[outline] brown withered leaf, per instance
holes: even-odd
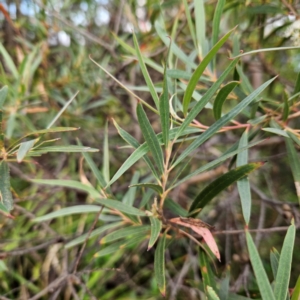
[[[218,247],[212,234],[210,230],[214,227],[198,219],[188,218],[183,218],[179,217],[181,218],[173,218],[169,220],[172,223],[183,226],[191,228],[192,230],[201,236],[202,236],[207,245],[215,256],[216,256],[219,261],[220,261],[220,254],[218,248]]]

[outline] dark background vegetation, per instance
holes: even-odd
[[[60,137],[58,144],[76,144],[76,137],[85,145],[100,149],[98,153],[91,154],[97,165],[102,168],[104,129],[105,123],[113,117],[120,125],[142,142],[135,112],[136,100],[105,74],[89,59],[89,55],[112,73],[119,81],[133,88],[146,87],[136,58],[117,41],[116,35],[126,44],[133,45],[132,30],[136,32],[142,52],[162,66],[167,50],[155,31],[154,21],[162,17],[170,34],[175,20],[179,25],[174,40],[188,56],[194,50],[182,1],[127,1],[123,0],[71,1],[5,1],[0,4],[0,40],[18,68],[19,79],[14,78],[4,57],[0,56],[0,86],[9,85],[9,97],[5,104],[4,125],[7,140],[16,140],[28,132],[45,128],[67,101],[79,90],[78,95],[57,122],[57,126],[81,127],[78,131],[50,136],[54,138]],[[83,182],[88,179],[93,186],[96,182],[90,171],[81,161],[81,154],[71,153],[51,153],[36,158],[30,163],[10,163],[12,187],[14,191],[15,206],[12,212],[15,221],[0,215],[0,299],[161,299],[153,275],[153,250],[147,252],[145,242],[129,250],[119,251],[107,257],[96,259],[92,255],[99,250],[99,237],[89,239],[75,275],[57,283],[58,278],[74,269],[74,262],[82,246],[66,249],[63,244],[90,229],[95,215],[73,215],[42,223],[32,223],[33,218],[61,208],[91,202],[86,194],[72,189],[31,184],[30,179],[71,179]],[[270,137],[269,141],[250,150],[250,161],[267,161],[264,167],[251,176],[253,204],[250,227],[258,230],[255,241],[270,277],[269,251],[272,247],[281,248],[284,235],[293,215],[297,215],[299,206],[283,138],[269,133],[262,133],[262,137]],[[247,51],[257,49],[299,44],[300,27],[297,13],[298,1],[228,1],[225,7],[220,30],[221,36],[238,24],[237,34],[224,45],[217,58],[218,72],[223,70],[234,47]],[[296,77],[300,69],[299,50],[260,53],[242,59],[243,70],[252,86],[256,88],[275,75],[281,75],[268,91],[269,100],[281,101],[284,90],[291,92],[294,88]],[[201,299],[201,277],[195,246],[192,242],[179,239],[167,252],[168,299]],[[244,234],[216,234],[223,261],[217,267],[219,276],[231,264],[231,290],[255,298],[258,291],[249,262]],[[216,230],[243,230],[244,224],[236,187],[232,187],[220,195],[205,209],[205,221],[215,226]],[[199,149],[193,158],[190,171],[217,157],[241,137],[243,130],[233,130],[216,136]],[[172,194],[174,200],[186,207],[202,188],[227,169],[228,163],[214,171],[191,180],[178,187]],[[110,175],[115,173],[132,150],[119,147],[124,145],[111,121],[108,121],[110,164]],[[111,188],[120,198],[126,193],[131,178],[137,169],[143,178],[149,175],[140,161],[127,172]],[[207,36],[211,35],[213,13],[217,0],[205,1]],[[300,271],[300,253],[295,250],[291,279],[291,288],[295,283]],[[162,85],[162,74],[149,67],[151,77],[158,87]],[[203,124],[212,124],[212,113],[207,110],[199,118]],[[149,103],[153,103],[150,94],[144,91],[135,92]],[[159,128],[157,116],[147,111],[154,128]],[[288,126],[299,129],[299,118],[293,118]],[[226,104],[228,109],[238,103],[233,99]],[[138,191],[137,202],[141,201],[142,193]],[[97,227],[107,222],[100,219]],[[176,68],[185,69],[179,62]],[[294,245],[299,245],[299,235]],[[206,89],[205,83],[199,90]],[[272,230],[261,231],[264,227]]]

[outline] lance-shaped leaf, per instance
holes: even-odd
[[[220,300],[220,299],[215,291],[212,287],[208,286],[206,287],[208,295],[208,300]]]
[[[184,121],[181,125],[175,137],[176,138],[180,136],[181,134],[189,125],[195,118],[199,113],[207,104],[210,100],[214,94],[219,88],[228,75],[232,70],[235,66],[238,61],[239,60],[235,60],[230,63],[230,64],[221,75],[216,82],[212,85],[201,99],[197,102],[193,108],[186,117]]]
[[[258,95],[268,86],[274,81],[276,77],[266,82],[258,88],[241,102],[233,108],[230,112],[226,114],[217,121],[211,126],[192,143],[178,158],[173,165],[173,167],[183,160],[183,159],[189,155],[203,143],[213,135],[227,123],[231,120],[237,115],[252,102],[253,102]],[[182,128],[189,117],[191,112],[181,126]],[[199,104],[199,100],[195,107]],[[204,96],[201,100],[205,97]]]
[[[151,227],[151,233],[148,245],[148,247],[147,251],[149,251],[153,246],[156,242],[160,234],[162,227],[162,221],[155,217],[150,217]]]
[[[264,268],[258,252],[251,236],[249,232],[246,229],[246,236],[247,244],[251,262],[257,281],[258,286],[261,294],[261,298],[263,299],[274,300],[276,299],[273,292],[272,288]],[[282,298],[280,299],[284,299],[286,298]]]
[[[94,257],[100,257],[115,253],[116,251],[126,249],[124,248],[129,248],[138,244],[144,240],[145,238],[145,234],[143,233],[141,234],[137,234],[133,239],[127,240],[127,239],[116,242],[113,243],[102,249],[98,252],[94,254]]]
[[[289,138],[285,138],[285,141],[288,154],[288,157],[290,164],[294,180],[295,187],[299,202],[300,204],[300,162],[299,157],[292,140]]]
[[[84,146],[74,145],[68,145],[66,146],[54,146],[40,147],[34,148],[29,152],[37,153],[41,154],[51,152],[97,152],[100,150],[98,149]]]
[[[186,217],[188,215],[188,211],[181,207],[178,203],[173,200],[169,198],[167,198],[164,202],[164,208],[167,208],[171,210],[172,212],[173,213],[178,215],[182,217]]]
[[[150,227],[151,226],[145,225],[141,226],[132,226],[119,229],[112,232],[103,237],[100,242],[102,244],[112,242],[119,239],[125,238],[139,234],[144,234],[145,236],[148,231],[149,233]]]
[[[296,283],[295,288],[294,288],[291,300],[299,300],[300,298],[300,276],[299,276]]]
[[[5,86],[1,88],[0,93],[0,108],[2,111],[4,103],[6,99],[8,91],[8,87],[6,86]]]
[[[222,45],[225,43],[231,34],[235,29],[236,28],[234,28],[225,35],[210,51],[204,58],[201,62],[200,64],[194,72],[189,82],[183,98],[183,111],[184,115],[186,115],[188,110],[189,105],[192,97],[192,95],[201,76],[209,63],[213,58]]]
[[[297,76],[297,77],[294,90],[293,95],[294,95],[300,92],[300,71]]]
[[[285,121],[286,121],[289,115],[290,108],[289,107],[288,95],[286,90],[284,90],[283,97],[284,103],[282,115],[282,120]]]
[[[275,280],[276,278],[278,267],[280,255],[278,251],[274,248],[273,248],[270,253],[270,259],[272,271],[274,278]]]
[[[220,89],[215,99],[213,107],[214,116],[216,120],[220,119],[222,112],[222,108],[224,103],[228,96],[237,85],[241,83],[237,81],[233,81],[231,82],[230,82]]]
[[[166,288],[165,269],[165,257],[166,237],[166,233],[164,233],[164,235],[160,238],[157,246],[155,250],[154,264],[154,268],[155,278],[157,282],[158,287],[162,295],[165,296],[166,292]]]
[[[246,223],[247,224],[249,223],[251,212],[251,194],[250,185],[249,181],[247,177],[245,177],[237,181],[238,192],[239,192],[240,197],[242,206],[243,216]],[[239,167],[247,164],[248,162],[248,153],[247,149],[238,153],[236,165]],[[248,146],[248,131],[246,128],[246,130],[243,134],[239,142],[239,149],[241,149]]]
[[[268,132],[276,134],[281,136],[288,137],[290,136],[288,135],[287,131],[281,130],[283,129],[268,127],[264,128],[262,128],[262,130]]]
[[[33,139],[35,140],[31,140],[26,142],[21,143],[19,149],[17,153],[17,161],[20,163],[23,159],[33,146],[37,140],[38,139]]]
[[[146,155],[149,150],[148,143],[143,143],[145,144],[140,145],[128,158],[119,169],[110,181],[109,185],[110,184],[114,182],[136,162],[145,155]],[[180,136],[186,135],[194,133],[198,133],[201,132],[197,129],[193,128],[186,128],[185,130],[181,132]],[[171,130],[170,131],[170,139],[172,139],[176,136],[179,129],[180,128],[175,128]],[[157,135],[157,138],[159,142],[159,144],[163,144],[162,139],[162,135],[161,133]]]
[[[200,58],[201,59],[202,59],[205,52],[207,52],[206,50],[207,46],[206,31],[206,16],[205,9],[204,0],[194,0],[195,20],[196,34],[197,42],[197,46]]]
[[[139,65],[143,74],[145,80],[155,104],[158,110],[159,104],[159,99],[157,94],[153,83],[147,69],[143,58],[140,50],[136,36],[133,31],[133,39],[135,48],[139,63]]]
[[[246,176],[255,170],[263,165],[265,163],[259,162],[257,163],[251,163],[237,168],[230,171],[216,179],[200,192],[194,200],[189,210],[191,217],[198,214],[193,212],[204,207],[208,203],[217,195],[222,191],[238,180]]]
[[[96,236],[98,236],[104,232],[110,229],[124,225],[124,223],[122,222],[116,222],[112,223],[105,225],[93,230],[90,234],[86,233],[72,240],[66,244],[65,243],[65,248],[67,249],[75,246],[84,242],[87,238],[90,239]]]
[[[216,289],[216,284],[215,277],[209,262],[208,257],[204,250],[200,248],[199,253],[199,258],[201,274],[203,279],[204,286],[206,287],[209,286],[214,287],[212,288]],[[207,295],[207,289],[205,288],[205,291]]]
[[[10,188],[11,188],[10,184],[10,180],[9,167],[6,161],[2,161],[0,164],[0,187],[1,197],[1,201],[8,211],[12,210],[13,206],[13,200]]]
[[[119,126],[115,120],[113,119],[114,126],[115,126],[120,136],[130,145],[136,149],[137,149],[141,146],[137,140],[131,135]],[[154,176],[158,181],[159,179],[159,177],[155,168],[149,157],[145,156],[143,158],[151,170]]]
[[[123,203],[119,201],[110,199],[102,198],[95,199],[96,202],[105,206],[109,208],[114,209],[121,212],[131,215],[142,216],[146,216],[150,214],[151,213],[147,214],[143,211],[129,205]]]
[[[286,299],[288,292],[290,278],[291,272],[292,258],[295,239],[296,229],[293,223],[288,229],[287,233],[285,237],[283,245],[280,256],[277,273],[275,281],[274,293],[275,299]]]
[[[174,218],[169,220],[170,222],[183,226],[191,228],[192,230],[201,236],[202,236],[207,245],[215,256],[216,256],[219,261],[220,261],[220,254],[218,248],[218,247],[212,234],[210,230],[213,228],[213,227],[198,219],[188,218]]]
[[[156,135],[152,127],[142,106],[139,102],[137,108],[137,115],[141,130],[147,144],[151,152],[161,174],[163,173],[164,168],[163,157],[163,153]]]
[[[139,184],[133,184],[129,186],[130,188],[133,187],[141,187],[150,188],[157,192],[157,193],[161,195],[163,192],[163,190],[161,186],[156,184],[148,183],[141,183]]]
[[[160,117],[162,132],[163,141],[165,146],[165,148],[167,148],[169,140],[170,119],[169,97],[168,88],[167,67],[167,57],[166,60],[164,69],[163,90],[159,102],[159,109]]]

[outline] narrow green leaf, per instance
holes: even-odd
[[[37,140],[38,139],[36,139],[21,143],[19,149],[17,153],[17,161],[20,163],[26,155],[34,145]]]
[[[241,102],[234,107],[230,112],[226,114],[217,121],[207,130],[194,141],[178,158],[173,165],[173,167],[177,165],[180,162],[209,138],[212,136],[228,122],[231,120],[245,108],[271,83],[276,77],[269,80],[262,85],[247,97]],[[183,123],[180,128],[187,126],[186,121],[189,117],[190,113]],[[200,103],[198,102],[195,107]]]
[[[196,68],[196,64],[185,54],[183,50],[178,47],[174,41],[172,41],[171,46],[171,52],[175,54],[178,58],[188,66],[192,68]],[[170,42],[170,39],[168,38],[169,34],[163,29],[158,20],[156,20],[154,24],[154,26],[158,35],[165,45],[168,47]]]
[[[113,228],[118,227],[124,224],[123,222],[115,222],[110,224],[104,225],[98,228],[93,230],[89,236],[89,239],[94,238],[92,237],[98,236],[104,232],[108,230]],[[68,249],[84,242],[86,239],[88,235],[88,233],[86,233],[72,240],[66,244],[65,244],[64,248]]]
[[[153,246],[156,242],[159,237],[162,227],[162,221],[155,217],[150,217],[151,227],[151,233],[148,245],[148,247],[147,251],[149,251]]]
[[[240,196],[243,214],[244,219],[247,226],[250,220],[251,210],[251,194],[250,185],[249,181],[247,177],[245,177],[237,181],[237,185],[239,194]],[[238,153],[237,158],[236,164],[238,168],[239,167],[245,165],[248,163],[248,153],[247,149]],[[246,129],[241,138],[239,144],[239,149],[246,148],[248,145],[248,129]]]
[[[102,174],[99,170],[94,161],[91,157],[87,152],[82,152],[82,154],[91,170],[97,180],[98,183],[101,189],[102,189],[106,186],[106,182]],[[78,140],[79,145],[82,146],[80,141]]]
[[[200,270],[202,275],[204,287],[205,285],[205,291],[208,295],[207,286],[211,286],[215,291],[216,289],[216,284],[215,277],[210,265],[207,255],[203,249],[199,249],[199,254]]]
[[[183,2],[184,4],[186,17],[189,29],[189,31],[191,35],[194,45],[194,46],[196,49],[198,48],[196,38],[195,27],[193,23],[190,11],[187,0],[184,0]]]
[[[0,164],[0,187],[1,197],[1,201],[8,211],[12,210],[13,208],[13,198],[11,193],[10,178],[9,167],[6,161],[3,160]]]
[[[63,208],[58,210],[42,216],[33,219],[34,222],[42,222],[56,218],[60,217],[67,216],[75,214],[94,213],[98,213],[101,209],[101,207],[96,205],[78,205],[76,206],[69,207]]]
[[[255,274],[262,299],[275,300],[275,297],[271,286],[269,282],[269,280],[263,266],[260,256],[258,252],[251,236],[249,232],[246,229],[246,237],[251,263]]]
[[[263,141],[259,141],[257,142],[249,143],[247,147],[236,149],[227,153],[228,152],[226,152],[221,156],[215,160],[212,161],[197,169],[179,181],[173,185],[172,184],[172,188],[173,188],[181,184],[187,180],[205,171],[210,170],[226,160],[227,159],[237,154],[241,151],[245,150],[254,146],[262,142]]]
[[[274,295],[276,299],[286,299],[288,292],[290,278],[291,274],[292,258],[294,245],[295,241],[296,229],[293,223],[288,229],[287,233],[285,237],[280,257],[279,262],[276,278],[275,280]]]
[[[102,173],[104,178],[106,182],[109,182],[110,178],[110,171],[109,156],[109,152],[108,133],[108,124],[106,121],[104,129],[103,152],[103,166]]]
[[[100,242],[102,244],[112,242],[116,240],[124,238],[131,237],[138,234],[142,234],[146,235],[147,231],[148,233],[150,229],[150,226],[146,225],[142,225],[144,226],[132,226],[119,229],[112,232],[103,237]]]
[[[76,97],[78,95],[79,91],[77,91],[70,99],[61,109],[52,120],[47,127],[47,129],[48,129],[54,125],[54,124],[59,118],[62,114],[68,107],[71,103]]]
[[[154,272],[158,287],[163,296],[165,296],[166,292],[166,288],[165,269],[165,255],[166,237],[166,233],[164,233],[164,235],[160,238],[157,246],[155,251],[154,264]]]
[[[208,286],[205,288],[207,289],[208,297],[209,300],[220,300],[220,299],[215,291],[212,287]]]
[[[188,215],[188,211],[183,208],[176,202],[170,198],[167,198],[164,202],[164,208],[170,209],[172,213],[173,213],[182,217],[187,217]]]
[[[55,146],[39,147],[33,148],[30,152],[48,153],[49,152],[89,152],[97,152],[100,150],[98,149],[84,146],[74,145],[67,145],[65,146]]]
[[[300,204],[300,162],[299,157],[292,140],[289,138],[285,138],[286,147],[287,149],[288,157],[294,180],[295,187],[299,202]]]
[[[299,300],[300,298],[300,277],[299,275],[293,292],[291,300]]]
[[[114,126],[115,126],[120,136],[130,145],[136,149],[137,149],[141,146],[137,140],[131,135],[119,126],[115,120],[113,119]],[[151,170],[154,176],[158,181],[159,179],[159,177],[155,168],[149,157],[145,156],[143,156],[143,158]],[[111,182],[112,184],[112,181]]]
[[[130,188],[133,187],[141,187],[150,188],[157,192],[160,196],[163,192],[163,190],[161,186],[156,184],[148,183],[142,183],[138,184],[133,184],[129,186]]]
[[[94,257],[100,257],[105,256],[109,254],[112,254],[119,250],[123,250],[127,248],[129,248],[135,245],[140,243],[145,239],[145,235],[143,234],[139,235],[136,235],[134,239],[118,241],[119,242],[114,242],[114,243],[102,249],[98,252],[94,254]]]
[[[160,172],[162,174],[164,169],[163,154],[163,153],[156,135],[153,129],[141,104],[139,103],[138,102],[137,109],[137,115],[138,119],[141,129],[142,133],[149,148],[157,165]]]
[[[289,131],[287,131],[288,137],[290,137],[299,147],[300,145],[300,139],[293,133]]]
[[[226,0],[218,0],[217,3],[213,19],[212,34],[212,45],[214,45],[217,43],[219,36],[220,23],[223,10]],[[213,61],[213,70],[215,70],[215,64],[216,58],[214,58]]]
[[[300,92],[300,71],[297,76],[296,83],[295,81],[295,86],[293,94],[294,95]]]
[[[204,1],[202,0],[194,0],[195,16],[195,20],[196,26],[195,24],[196,29],[197,45],[199,49],[201,59],[204,55],[205,51],[204,52],[206,41],[206,22],[205,15],[206,17],[205,10]]]
[[[181,134],[189,125],[206,105],[212,97],[216,91],[217,91],[225,79],[231,71],[235,66],[238,61],[239,60],[235,60],[230,63],[230,64],[218,79],[205,94],[196,104],[193,108],[189,113],[182,124],[181,125],[175,137],[175,139],[181,135]],[[191,89],[191,94],[192,96],[193,92]]]
[[[276,279],[278,267],[280,256],[279,252],[274,248],[273,248],[270,253],[270,259],[272,271],[274,277],[274,281]]]
[[[19,76],[18,71],[13,61],[13,60],[5,48],[2,44],[1,42],[0,44],[0,52],[2,55],[4,60],[5,66],[9,69],[13,76],[15,80],[17,80]]]
[[[246,176],[255,170],[263,165],[263,163],[259,162],[257,163],[251,163],[237,168],[230,171],[216,179],[200,192],[194,200],[189,210],[190,213],[198,209],[202,208],[214,198],[218,194],[232,184],[238,180]],[[193,213],[192,216],[198,215],[197,213]]]
[[[116,181],[121,176],[136,162],[145,155],[146,155],[149,150],[148,143],[143,143],[145,144],[140,145],[128,158],[119,169],[110,181],[110,185]],[[181,132],[179,136],[187,135],[189,134],[202,132],[198,130],[200,129],[190,128],[186,128],[185,130]],[[171,130],[170,131],[170,139],[173,139],[178,132],[179,128],[178,127]],[[162,135],[161,133],[157,135],[157,136],[159,143],[159,144],[163,144],[162,139]]]
[[[147,205],[152,198],[153,200],[153,197],[154,191],[150,189],[148,189],[143,195],[141,202],[140,201],[139,207],[140,209]]]
[[[230,279],[230,268],[228,265],[226,268],[226,273],[225,278],[223,278],[220,284],[219,292],[219,296],[220,300],[228,300],[233,298],[229,298]]]
[[[184,115],[186,115],[188,110],[189,105],[192,97],[192,95],[195,89],[199,79],[205,70],[207,66],[212,59],[216,54],[220,48],[227,40],[235,29],[236,28],[234,28],[225,35],[210,51],[203,59],[197,68],[194,72],[189,82],[183,98],[183,111]]]
[[[125,213],[131,215],[142,216],[146,216],[149,214],[147,214],[143,211],[131,206],[125,204],[119,201],[110,199],[96,198],[98,199],[95,199],[96,202],[105,206],[112,209]]]
[[[92,187],[81,183],[81,182],[70,180],[55,180],[46,179],[48,180],[37,179],[33,179],[32,182],[39,184],[41,184],[53,186],[60,186],[83,191],[89,194],[90,194],[90,196],[94,198],[99,197],[99,193],[96,189]]]
[[[8,92],[8,88],[9,87],[5,86],[1,88],[0,93],[0,108],[2,111],[4,103],[6,99]]]
[[[136,189],[138,189],[134,186],[138,183],[140,176],[140,174],[137,170],[132,177],[131,179],[130,186],[134,187],[129,189],[128,190],[124,196],[122,200],[123,203],[129,205],[129,206],[133,206],[136,196]]]
[[[268,127],[264,128],[262,128],[263,131],[264,129],[264,131],[272,133],[286,137],[290,137],[289,136],[286,131],[276,128]]]
[[[284,105],[283,109],[282,118],[283,121],[286,121],[289,115],[289,104],[287,91],[285,90],[283,94]]]
[[[163,91],[159,101],[159,107],[160,117],[162,132],[163,141],[165,146],[165,148],[167,148],[169,140],[170,119],[169,97],[168,87],[167,68],[167,57],[166,59],[164,70],[163,87]]]
[[[220,89],[215,99],[213,107],[214,116],[216,120],[220,119],[222,112],[223,103],[224,103],[228,96],[237,85],[241,83],[237,81],[233,81],[231,82],[230,82]]]
[[[136,36],[133,31],[133,38],[134,44],[140,67],[147,85],[151,94],[153,100],[155,104],[157,109],[159,108],[159,99],[155,89],[154,85],[146,67],[145,63],[140,50]]]

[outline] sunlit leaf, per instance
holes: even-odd
[[[220,300],[220,299],[215,291],[212,287],[208,286],[205,288],[207,288],[208,298],[208,300]]]
[[[9,87],[5,86],[1,88],[0,91],[0,109],[3,109],[3,106],[7,96],[8,92],[8,88]]]
[[[207,295],[207,291],[206,287],[209,286],[214,287],[212,288],[216,289],[216,285],[215,276],[211,268],[207,255],[203,249],[199,249],[199,255],[200,269],[203,280],[203,283],[205,287],[205,291]]]
[[[155,217],[150,217],[151,227],[151,233],[148,245],[148,249],[146,250],[150,250],[156,242],[160,234],[162,227],[162,221]]]
[[[294,289],[293,292],[291,300],[299,300],[300,298],[300,277],[299,275]]]
[[[142,133],[153,157],[161,174],[162,174],[164,169],[163,154],[159,142],[155,133],[151,125],[143,108],[141,104],[137,104],[137,114]]]
[[[166,238],[166,234],[165,232],[161,238],[160,238],[157,246],[155,250],[154,263],[154,272],[158,287],[162,295],[165,296],[166,292],[166,288],[165,269],[165,256]]]
[[[37,140],[35,139],[33,140],[32,140],[25,142],[21,143],[19,149],[17,153],[17,161],[20,162],[21,162],[26,155],[34,145]]]
[[[255,274],[262,299],[275,300],[275,297],[270,283],[264,268],[258,252],[251,236],[247,229],[246,231],[246,237],[251,263]]]
[[[296,229],[293,223],[288,229],[287,233],[285,237],[284,241],[279,260],[278,268],[276,278],[275,280],[274,295],[276,299],[286,299],[288,292],[289,284],[291,273],[292,259],[295,239]]]

